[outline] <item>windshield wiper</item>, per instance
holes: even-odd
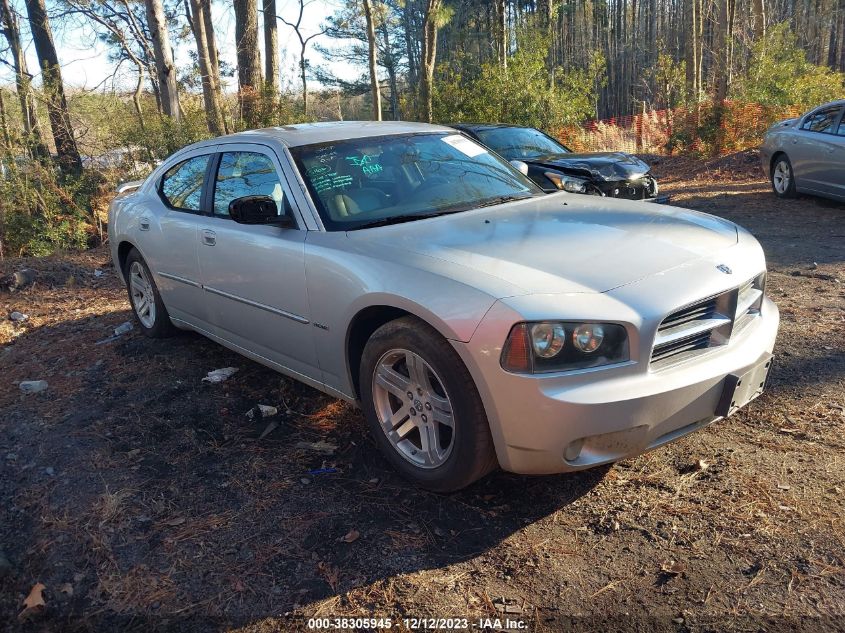
[[[525,195],[504,195],[491,198],[477,205],[478,208],[493,206],[513,201],[526,199],[534,196],[530,194]]]
[[[354,230],[399,224],[424,219],[432,218],[459,212],[466,209],[452,210],[418,214],[407,214],[388,217],[376,220],[359,225],[350,230]]]
[[[431,218],[458,213],[476,208],[487,207],[512,201],[534,197],[530,194],[523,195],[507,195],[499,196],[489,199],[477,204],[460,205],[459,207],[435,212],[414,214],[405,214],[383,218],[362,224],[355,227],[349,230],[354,230],[399,224],[418,220]]]

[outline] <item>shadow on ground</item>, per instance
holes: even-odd
[[[6,409],[1,448],[15,457],[2,461],[2,544],[15,569],[0,585],[7,596],[23,596],[36,580],[46,584],[47,610],[35,619],[60,629],[195,630],[242,624],[400,574],[443,567],[481,554],[531,523],[564,508],[592,490],[607,472],[607,468],[568,476],[531,478],[495,473],[461,493],[440,496],[416,490],[395,475],[367,435],[362,417],[352,408],[187,332],[166,340],[149,340],[136,331],[114,342],[68,351],[67,369],[45,393],[19,397],[18,406]],[[16,340],[13,348],[48,345],[55,356],[69,332],[85,331],[85,323],[70,322],[34,329]],[[228,382],[213,385],[200,381],[207,371],[227,365],[241,368]],[[269,420],[249,420],[243,414],[258,403],[278,406],[282,412]],[[323,452],[308,447],[318,441],[337,448]],[[270,422],[279,423],[265,438],[260,437]],[[128,312],[112,314],[115,323],[128,318]]]

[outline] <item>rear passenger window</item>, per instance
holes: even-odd
[[[840,106],[834,106],[821,109],[809,115],[804,121],[801,126],[802,130],[824,133],[835,133],[834,126],[838,118],[840,111]]]
[[[284,214],[287,204],[281,183],[272,160],[263,154],[255,152],[227,152],[222,154],[215,183],[214,202],[214,214],[218,216],[229,216],[228,208],[231,201],[244,196],[261,195],[272,197],[276,203],[279,216]]]
[[[202,188],[210,155],[204,155],[181,162],[168,170],[162,178],[161,191],[162,196],[171,207],[189,211],[200,211]]]

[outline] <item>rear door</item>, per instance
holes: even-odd
[[[198,223],[202,215],[203,189],[207,170],[214,156],[214,147],[207,147],[182,157],[161,176],[148,207],[138,217],[139,246],[156,279],[156,284],[172,318],[195,324],[203,320],[205,313],[197,253],[197,239]]]
[[[206,204],[211,213],[201,218],[197,237],[199,265],[207,303],[209,320],[215,335],[298,373],[316,379],[320,377],[313,340],[305,282],[304,247],[307,232],[292,199],[278,159],[271,148],[254,144],[226,144],[218,146],[219,153],[212,166]],[[238,224],[229,217],[228,206],[232,200],[248,195],[268,195],[275,199],[279,213],[291,213],[299,224],[296,228]]]

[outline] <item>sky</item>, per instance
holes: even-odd
[[[109,61],[107,47],[98,41],[94,29],[89,25],[78,25],[69,20],[63,24],[55,20],[52,26],[65,84],[73,88],[127,91],[133,89],[138,78],[132,63],[124,63],[113,78],[116,65]],[[235,68],[234,31],[234,14],[230,0],[212,0],[212,13],[219,52],[222,60]],[[298,86],[299,43],[292,29],[279,20],[280,62],[283,76]],[[306,36],[319,31],[325,18],[334,13],[338,6],[338,0],[313,0],[306,5],[301,29]],[[24,18],[19,21],[26,52],[28,67],[33,74],[38,67],[37,57],[29,35],[28,26]],[[173,42],[176,67],[183,67],[191,63],[188,51],[194,48],[193,37],[178,46]],[[298,0],[277,0],[277,14],[292,22],[296,21],[299,5]],[[325,38],[316,38],[309,43],[307,56],[312,66],[322,65],[326,60],[313,48],[313,43],[332,44]],[[9,66],[0,63],[0,86],[14,82],[14,74]],[[364,69],[334,62],[332,66],[336,73],[357,75]],[[26,16],[22,0],[11,0],[21,16]],[[236,78],[224,79],[232,90],[236,87]],[[264,60],[263,36],[259,36],[261,53]],[[6,49],[6,42],[1,37],[2,47]],[[259,26],[264,17],[259,13]]]

